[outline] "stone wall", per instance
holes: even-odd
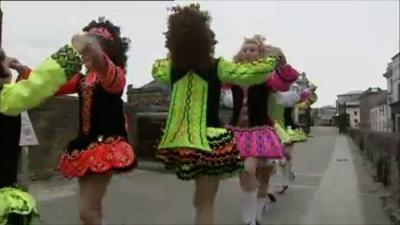
[[[392,133],[367,131],[358,129],[348,129],[348,135],[352,138],[363,154],[371,163],[371,165],[375,172],[374,177],[376,181],[380,182],[389,189],[390,195],[387,200],[389,205],[395,206],[395,210],[400,210],[400,137],[398,134]]]

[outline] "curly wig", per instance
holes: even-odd
[[[280,48],[279,48],[271,45],[267,45],[266,48],[266,56],[270,57],[279,58],[281,60],[283,60],[283,63],[286,64],[286,58],[283,52]]]
[[[210,26],[211,18],[208,12],[201,10],[199,4],[192,4],[184,7],[178,6],[171,8],[172,13],[168,19],[168,30],[164,33],[166,37],[166,47],[169,51],[173,66],[180,70],[188,70],[190,69],[200,71],[204,71],[208,70],[214,61],[214,51],[216,43],[214,32],[211,30]]]
[[[114,40],[109,40],[97,35],[96,36],[102,46],[103,49],[110,59],[114,64],[123,68],[126,67],[127,59],[128,59],[127,52],[129,49],[130,43],[130,39],[126,37],[121,37],[120,31],[120,27],[115,25],[110,21],[103,17],[99,17],[97,21],[93,20],[86,26],[82,30],[85,32],[89,32],[93,28],[103,28],[107,30],[112,36]]]
[[[258,59],[259,59],[266,56],[267,50],[267,45],[264,43],[266,39],[261,35],[257,34],[250,38],[245,38],[241,48],[239,52],[234,56],[234,62],[244,62],[245,60],[243,54],[243,47],[244,45],[249,43],[254,44],[257,46],[258,54]]]
[[[4,67],[4,65],[3,64],[6,58],[6,56],[5,52],[1,49],[0,50],[0,78],[4,78],[9,76],[9,74]]]

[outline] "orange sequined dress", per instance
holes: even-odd
[[[65,178],[80,177],[88,173],[103,173],[111,171],[118,172],[128,171],[134,168],[137,163],[133,148],[128,142],[127,135],[125,116],[123,108],[123,102],[121,98],[125,84],[125,70],[114,65],[111,61],[107,59],[108,65],[108,70],[106,76],[102,75],[95,71],[91,71],[85,76],[78,74],[60,89],[57,94],[61,95],[73,93],[78,93],[79,97],[79,131],[77,137],[70,141],[60,157],[59,169]]]

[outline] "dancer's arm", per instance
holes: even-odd
[[[103,89],[110,93],[114,93],[115,94],[120,92],[124,89],[126,82],[126,70],[114,64],[109,58],[103,51],[100,46],[96,42],[92,40],[86,47],[82,52],[82,55],[87,55],[90,59],[92,64],[93,70],[97,71],[100,76],[98,77],[101,85]]]
[[[270,73],[275,69],[276,64],[276,60],[273,58],[267,57],[269,58],[264,58],[258,61],[250,63],[235,63],[227,61],[221,58],[218,65],[218,75],[219,79],[223,82],[231,83],[239,85],[252,85],[259,84],[265,82]]]
[[[78,86],[79,88],[80,79],[84,76],[80,74],[76,74],[66,83],[62,85],[59,89],[54,95],[56,96],[60,96],[77,93],[78,91]]]
[[[9,58],[9,67],[14,70],[17,71],[18,75],[16,81],[17,82],[28,79],[29,76],[32,70],[27,66],[20,63],[17,59],[13,58]]]
[[[170,77],[171,61],[168,59],[159,59],[157,60],[156,60],[152,67],[152,74],[153,78],[161,82],[166,85],[170,83]]]
[[[276,91],[288,91],[291,84],[295,82],[298,78],[299,74],[292,66],[288,64],[282,65],[282,63],[280,63],[280,65],[276,67],[276,68],[271,74],[267,80],[267,86],[273,90]]]
[[[4,85],[0,92],[0,112],[6,115],[15,116],[22,112],[37,106],[58,91],[62,84],[63,84],[73,75],[77,73],[81,70],[82,62],[79,54],[75,49],[68,45],[66,45],[48,58],[34,70],[32,70],[28,79],[19,81],[18,83]]]

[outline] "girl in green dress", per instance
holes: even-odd
[[[152,72],[154,78],[172,87],[172,96],[167,120],[163,136],[160,143],[157,158],[165,164],[166,168],[174,172],[180,180],[195,180],[194,206],[196,210],[196,224],[213,224],[213,206],[220,179],[225,176],[234,174],[243,168],[243,162],[233,140],[232,132],[223,128],[218,116],[221,82],[242,85],[252,85],[266,82],[267,76],[275,67],[275,58],[264,58],[251,63],[236,64],[221,58],[214,57],[214,49],[217,42],[214,33],[210,27],[211,18],[207,11],[200,10],[199,5],[191,5],[183,7],[179,6],[172,8],[172,13],[168,20],[168,29],[166,33],[166,46],[169,51],[169,58],[156,60]]]

